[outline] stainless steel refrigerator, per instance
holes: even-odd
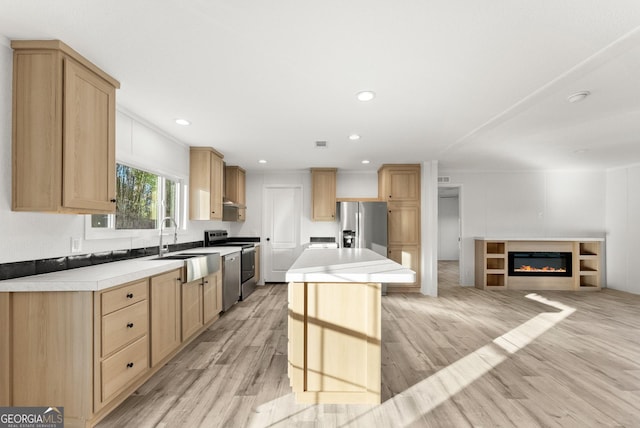
[[[340,241],[340,247],[345,248],[367,248],[386,257],[387,257],[387,206],[386,202],[338,202],[338,218]]]

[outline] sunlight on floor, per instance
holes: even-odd
[[[539,314],[480,348],[378,406],[349,406],[349,411],[342,414],[342,420],[337,420],[338,414],[327,412],[329,425],[342,426],[356,425],[363,426],[377,426],[376,422],[388,420],[391,414],[398,427],[409,425],[422,415],[427,414],[507,359],[510,355],[525,347],[548,330],[572,314],[575,309],[558,302],[553,301],[532,292],[525,297],[558,310],[557,312],[545,312]],[[292,393],[258,406],[249,420],[249,427],[265,427],[290,426],[306,421],[314,421],[325,412],[325,406],[295,404],[294,394]]]

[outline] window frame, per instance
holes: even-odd
[[[111,214],[107,214],[107,227],[103,228],[96,228],[92,227],[92,214],[85,215],[85,240],[103,239],[138,238],[146,239],[157,238],[160,230],[160,222],[165,217],[164,212],[165,203],[164,199],[165,193],[166,179],[175,182],[177,186],[176,205],[176,216],[175,220],[178,226],[178,235],[184,235],[186,232],[187,218],[187,198],[188,190],[186,177],[181,177],[161,171],[153,170],[133,164],[135,163],[117,161],[118,164],[144,171],[156,175],[159,179],[157,194],[163,199],[156,201],[158,223],[155,229],[115,229],[115,213]],[[150,247],[154,244],[150,242]]]

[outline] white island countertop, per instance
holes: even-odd
[[[415,283],[415,272],[385,257],[367,249],[306,249],[287,272],[285,277],[287,282],[350,282],[399,283]]]
[[[0,281],[0,292],[79,291],[98,291],[140,279],[183,267],[185,263],[181,260],[155,260],[158,255],[146,257],[119,261],[54,272],[11,279]],[[199,247],[176,252],[170,254],[185,253],[219,253],[221,257],[228,254],[241,251],[241,247]]]

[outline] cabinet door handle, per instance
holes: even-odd
[[[127,323],[127,328],[132,328],[134,327],[134,323]]]
[[[128,299],[132,299],[134,297],[133,293],[127,293],[126,298]]]
[[[110,199],[111,204],[112,203],[116,203],[118,201],[115,199]]]
[[[134,367],[134,363],[133,362],[129,362],[127,365],[127,368],[131,368]]]

